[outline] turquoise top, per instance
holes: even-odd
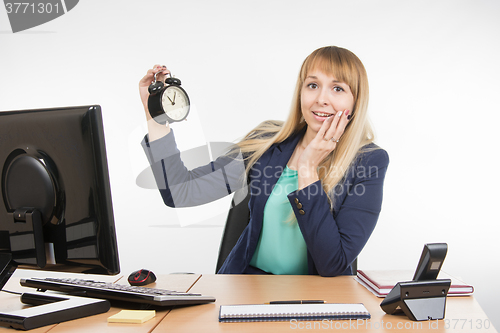
[[[307,247],[287,195],[292,192],[298,189],[298,172],[290,169],[286,166],[265,205],[264,212],[263,224],[256,250],[250,263],[253,266],[270,273],[277,274],[303,275],[308,274],[307,259]]]

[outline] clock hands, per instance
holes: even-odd
[[[166,94],[165,95],[168,99],[170,101],[171,105],[175,105],[176,97],[176,91],[174,91],[173,99],[169,98],[171,97]]]
[[[175,90],[174,92],[173,101],[167,94],[167,97],[173,106],[174,105],[175,105],[176,94]]]

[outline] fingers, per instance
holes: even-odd
[[[158,64],[154,66],[152,70],[154,74],[155,73],[160,73],[165,75],[170,73],[170,72],[165,65],[158,65]]]
[[[334,137],[336,130],[337,132],[338,125],[343,114],[343,111],[339,111],[333,116],[329,118],[333,118],[331,122],[331,124],[327,131],[325,133],[324,138],[325,140],[329,140],[333,137]],[[337,139],[339,138],[334,138]]]
[[[318,132],[316,136],[316,138],[323,139],[328,131],[332,124],[332,122],[335,118],[335,115],[326,119],[323,123]]]
[[[146,74],[143,78],[143,80],[152,81],[154,80],[154,75],[158,73],[157,78],[157,80],[161,80],[164,81],[164,76],[171,73],[170,72],[165,65],[153,65],[153,68],[148,69]]]
[[[348,123],[348,116],[351,110],[338,111],[334,116],[330,117],[333,118],[329,127],[326,131],[323,137],[323,141],[329,141],[335,143],[340,139]]]
[[[170,72],[165,65],[160,65],[156,64],[152,69],[148,70],[148,75],[150,75],[152,76],[152,80],[154,80],[154,75],[157,74],[156,80],[164,82],[165,80],[165,75],[170,74]]]
[[[336,139],[340,139],[344,132],[346,127],[349,122],[349,116],[351,111],[349,110],[345,110],[340,118],[339,125],[338,123],[337,129],[334,135],[334,136]]]

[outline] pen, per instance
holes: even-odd
[[[326,302],[323,300],[290,300],[288,301],[272,301],[265,304],[321,304]]]

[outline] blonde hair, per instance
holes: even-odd
[[[367,113],[369,94],[368,80],[365,68],[357,56],[347,49],[334,46],[329,46],[315,50],[304,60],[298,77],[292,102],[291,111],[286,121],[269,121],[263,122],[245,136],[237,145],[247,160],[246,170],[248,175],[249,170],[267,150],[273,145],[281,142],[304,129],[307,125],[302,116],[301,103],[301,91],[306,77],[309,72],[316,70],[335,77],[336,79],[349,85],[354,98],[354,106],[350,113],[352,117],[334,151],[323,160],[318,169],[318,173],[325,191],[329,196],[332,208],[335,186],[341,184],[352,163],[362,148],[374,140],[374,135],[368,120]]]

